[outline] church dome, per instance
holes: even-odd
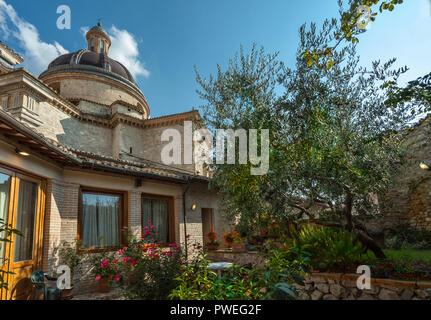
[[[87,45],[87,49],[83,49],[62,55],[53,60],[48,66],[47,70],[40,74],[39,78],[65,98],[75,103],[79,103],[83,100],[109,106],[120,101],[132,106],[142,114],[144,118],[148,118],[150,111],[146,99],[128,69],[121,63],[109,57],[109,50],[111,46],[111,39],[100,23],[93,27],[86,33]]]
[[[48,73],[49,71],[54,69],[60,66],[69,66],[73,68],[79,68],[79,66],[84,66],[93,67],[97,68],[99,72],[103,73],[105,72],[108,74],[112,73],[121,77],[135,84],[136,83],[132,75],[124,65],[117,61],[108,57],[108,56],[88,50],[80,50],[75,52],[62,55],[57,58],[50,63],[47,70],[43,73]]]

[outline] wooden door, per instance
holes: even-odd
[[[214,214],[214,210],[209,208],[203,208],[202,211],[202,224],[203,238],[203,242],[205,245],[208,241],[208,240],[207,236],[209,232],[214,232],[215,230]]]
[[[15,229],[20,231],[23,235],[12,235],[10,238],[11,242],[7,243],[4,254],[4,260],[8,262],[4,264],[3,268],[12,273],[7,275],[8,290],[3,289],[1,299],[27,300],[33,298],[33,287],[30,280],[31,273],[41,267],[42,249],[42,239],[44,203],[45,198],[43,190],[43,184],[41,180],[15,172],[12,177],[8,217],[8,223]]]

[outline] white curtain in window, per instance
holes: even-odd
[[[120,245],[120,232],[119,228],[120,200],[120,196],[114,196],[90,194],[83,194],[82,236],[82,247],[86,248],[99,247],[114,247]]]
[[[38,185],[33,182],[22,180],[20,179],[18,200],[17,217],[16,227],[24,236],[15,236],[14,251],[14,260],[15,262],[32,260],[33,254],[34,233],[37,199]]]
[[[154,227],[153,233],[155,239],[163,243],[169,243],[169,205],[168,200],[162,200],[144,199],[143,204],[143,215],[144,227],[147,221],[151,220]]]
[[[6,175],[2,174],[0,174],[0,219],[2,219],[2,224],[7,224],[8,212],[9,203],[10,183],[10,177]],[[1,241],[0,242],[0,265],[4,264],[3,263],[4,255],[4,249],[5,243]],[[0,234],[0,238],[4,238],[5,234],[4,232]]]

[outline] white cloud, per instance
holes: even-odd
[[[84,37],[84,39],[86,35],[89,30],[89,27],[88,26],[84,26],[80,28],[80,32]]]
[[[108,32],[111,39],[112,44],[109,52],[109,56],[113,59],[117,60],[123,64],[132,74],[135,77],[142,76],[147,77],[151,74],[145,67],[144,63],[139,59],[139,52],[138,43],[134,36],[126,30],[121,30],[112,25]]]
[[[68,52],[66,49],[57,42],[51,43],[43,42],[40,38],[39,33],[36,27],[23,19],[19,17],[12,5],[8,5],[4,0],[0,0],[0,30],[3,36],[6,40],[11,37],[17,39],[22,50],[25,61],[23,65],[32,72],[38,75],[41,72],[46,69],[49,63],[57,57]]]

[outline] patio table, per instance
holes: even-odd
[[[221,271],[230,268],[233,264],[229,262],[214,262],[207,266],[207,269],[214,270],[217,272],[219,279],[221,276]]]

